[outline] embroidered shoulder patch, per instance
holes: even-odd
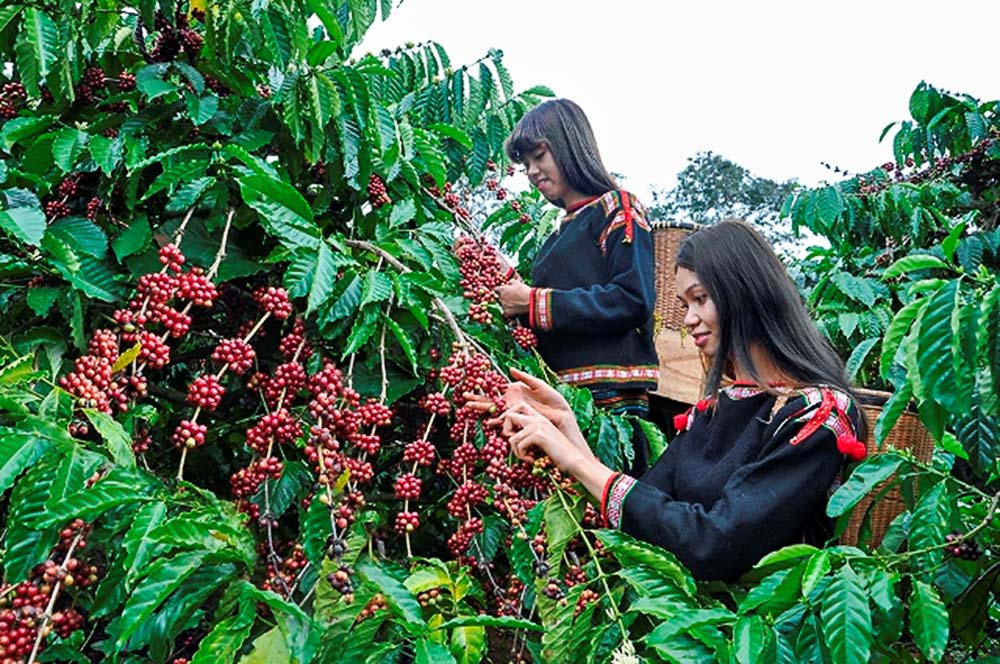
[[[804,407],[790,417],[792,421],[804,423],[802,429],[789,441],[792,446],[797,445],[824,427],[831,431],[836,437],[838,449],[852,460],[861,460],[868,454],[865,445],[857,439],[853,425],[847,413],[851,405],[851,399],[845,392],[829,387],[819,387],[800,390],[806,402]]]

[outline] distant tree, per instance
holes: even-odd
[[[790,221],[780,219],[781,206],[786,198],[798,186],[794,180],[779,182],[755,176],[749,170],[722,156],[705,150],[688,159],[688,165],[678,173],[676,187],[670,190],[654,189],[650,215],[653,220],[691,221],[702,224],[712,224],[725,218],[740,217],[755,225],[776,246],[787,246],[793,237]]]

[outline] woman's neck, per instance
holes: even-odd
[[[780,368],[776,366],[771,357],[765,350],[756,345],[750,348],[750,354],[759,379],[752,376],[747,368],[738,364],[734,367],[734,377],[737,383],[759,383],[766,386],[784,385],[789,386],[791,382],[789,378]]]
[[[579,205],[579,203],[586,201],[594,197],[592,197],[573,190],[573,191],[568,192],[563,196],[562,201],[564,205],[564,209],[568,210]]]

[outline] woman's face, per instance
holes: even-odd
[[[702,285],[696,273],[683,267],[677,267],[676,272],[676,282],[677,296],[686,312],[683,322],[697,347],[708,357],[714,357],[717,351],[719,342],[718,335],[718,314],[715,305]]]
[[[530,182],[549,202],[565,201],[572,190],[566,183],[551,151],[547,145],[543,143],[524,155],[523,164]]]

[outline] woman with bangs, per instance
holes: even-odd
[[[733,580],[747,571],[766,554],[794,542],[821,546],[833,536],[831,520],[824,514],[829,495],[835,489],[845,462],[865,458],[867,425],[853,395],[842,362],[815,327],[783,265],[760,234],[744,222],[726,221],[695,232],[680,245],[675,264],[677,295],[686,309],[685,327],[710,364],[704,400],[674,421],[679,434],[646,474],[623,474],[605,466],[591,451],[566,400],[543,381],[518,371],[506,394],[508,410],[500,416],[514,454],[528,461],[544,453],[561,469],[575,477],[598,502],[606,525],[673,552],[700,579]],[[483,410],[492,406],[488,400],[480,400]]]
[[[532,264],[531,285],[517,279],[496,289],[505,316],[521,316],[537,335],[539,354],[564,382],[591,390],[597,405],[615,413],[649,417],[648,391],[656,387],[659,369],[653,336],[654,285],[653,242],[643,207],[632,194],[620,189],[603,164],[589,121],[578,105],[564,98],[545,102],[522,116],[504,145],[509,159],[524,166],[529,181],[551,203],[566,211],[555,231],[545,241]],[[632,471],[642,471],[647,465],[646,443],[641,437],[635,446]]]

